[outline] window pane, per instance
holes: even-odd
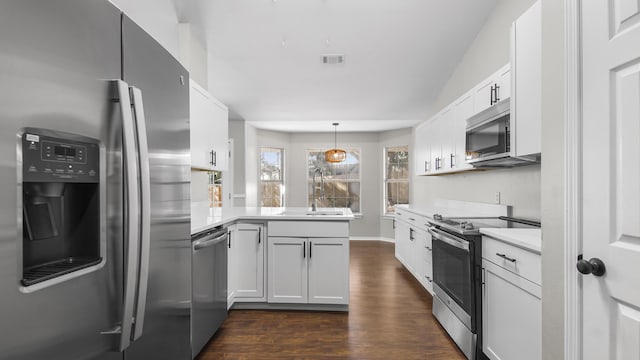
[[[261,147],[260,160],[261,158],[261,170],[260,174],[261,186],[261,206],[270,207],[278,207],[283,206],[283,199],[282,188],[284,179],[283,172],[283,160],[284,150],[277,148]]]
[[[385,205],[384,212],[389,213],[394,212],[396,204],[407,204],[409,200],[409,159],[408,146],[385,147]]]
[[[347,158],[344,162],[338,163],[326,163],[324,156],[324,151],[315,149],[313,150],[308,150],[308,202],[310,207],[315,198],[318,207],[349,207],[355,212],[360,212],[360,188],[359,184],[360,170],[360,152],[356,149],[346,149],[347,153]],[[321,178],[315,169],[321,169],[324,182],[324,186],[321,190]],[[313,184],[314,181],[313,176],[316,172],[316,185],[315,190]],[[355,189],[351,184],[356,184]]]

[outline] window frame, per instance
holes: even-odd
[[[358,208],[361,209],[357,212],[353,212],[354,216],[361,217],[363,213],[362,204],[362,168],[363,160],[362,149],[359,147],[354,147],[346,148],[342,147],[347,153],[352,152],[357,152],[358,156],[358,165],[359,167],[357,180],[356,178],[352,179],[329,180],[325,179],[325,183],[330,182],[336,183],[339,182],[345,182],[349,183],[356,182],[359,184],[359,189],[358,198],[359,204]],[[306,163],[305,170],[306,183],[305,190],[307,202],[308,207],[311,207],[309,188],[313,181],[309,176],[309,156],[311,152],[325,152],[325,149],[315,148],[307,148],[305,154],[305,159]]]
[[[382,200],[382,211],[383,217],[394,217],[395,211],[388,211],[387,206],[387,191],[389,183],[406,183],[407,185],[408,196],[407,198],[409,203],[410,195],[411,159],[410,146],[407,144],[400,145],[393,145],[383,146],[382,159],[382,187],[383,187],[382,191],[383,195]],[[395,148],[399,148],[402,147],[406,147],[407,155],[407,177],[402,179],[389,179],[388,169],[387,167],[388,149]],[[398,205],[407,205],[405,204],[395,204]]]
[[[258,185],[259,201],[260,207],[265,207],[261,204],[263,204],[263,195],[262,187],[263,183],[280,183],[280,201],[281,207],[286,207],[285,182],[285,148],[276,146],[259,146],[259,154]],[[279,150],[281,155],[280,156],[280,168],[281,180],[262,180],[262,159],[263,149]]]

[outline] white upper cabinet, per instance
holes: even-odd
[[[449,168],[453,171],[462,171],[471,169],[474,167],[466,162],[466,120],[474,114],[474,102],[473,91],[470,91],[454,102],[454,121],[452,125],[451,135],[454,146],[453,149],[453,155],[450,159],[451,163]]]
[[[538,1],[512,24],[511,44],[511,58],[513,78],[513,97],[511,103],[511,136],[512,152],[514,156],[521,156],[537,154],[541,154],[541,11],[540,2]]]
[[[454,122],[454,115],[453,106],[451,106],[446,108],[441,112],[436,125],[438,136],[438,149],[439,153],[435,163],[437,172],[443,172],[450,171],[451,157],[454,151],[453,136],[452,136],[455,129]]]
[[[430,159],[431,155],[431,143],[429,122],[424,122],[416,127],[415,131],[414,148],[415,170],[415,175],[424,175],[431,171]]]
[[[508,64],[478,84],[473,90],[474,104],[474,114],[486,109],[500,101],[509,98],[511,95],[511,76],[510,65]]]
[[[430,120],[430,129],[428,137],[430,145],[430,169],[428,172],[432,173],[441,172],[442,148],[442,142],[443,128],[442,123],[443,119],[442,114],[439,114]]]
[[[190,82],[190,127],[191,167],[197,169],[222,171],[228,169],[228,108],[223,104],[211,96],[207,91],[192,80]]]

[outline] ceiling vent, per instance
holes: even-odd
[[[340,65],[344,64],[345,60],[345,55],[341,54],[334,54],[332,55],[322,55],[322,63],[326,65]]]

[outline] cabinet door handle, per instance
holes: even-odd
[[[432,251],[432,248],[427,246],[424,247],[429,251]]]
[[[455,167],[454,158],[455,160],[455,156],[452,152],[450,155],[450,166],[451,168]]]
[[[424,170],[425,172],[428,171],[428,161],[424,161]]]
[[[500,101],[499,92],[500,87],[497,83],[495,86],[495,103],[499,102]]]
[[[217,153],[216,151],[212,151],[213,155],[212,164],[213,166],[217,166]]]
[[[432,282],[432,281],[431,277],[425,275],[424,277],[430,282]]]
[[[231,246],[231,236],[232,232],[230,230],[228,233],[228,247],[230,250]]]
[[[490,105],[493,105],[494,103],[494,86],[492,85],[490,89]]]
[[[312,245],[313,245],[311,241],[310,241],[309,256],[310,259],[312,256]]]
[[[212,167],[213,165],[213,151],[212,149],[209,153],[210,160],[209,163]]]
[[[413,237],[414,229],[412,228],[408,229],[410,230],[410,234],[409,238],[412,242],[414,239],[414,235]]]
[[[306,242],[303,242],[303,258],[306,258]]]
[[[261,242],[261,227],[258,227],[258,244],[262,243]]]
[[[504,259],[513,263],[514,263],[518,260],[517,259],[508,257],[509,256],[505,256],[507,255],[505,254],[496,253],[496,255]]]
[[[413,218],[409,218],[409,220],[414,221],[416,220]]]

